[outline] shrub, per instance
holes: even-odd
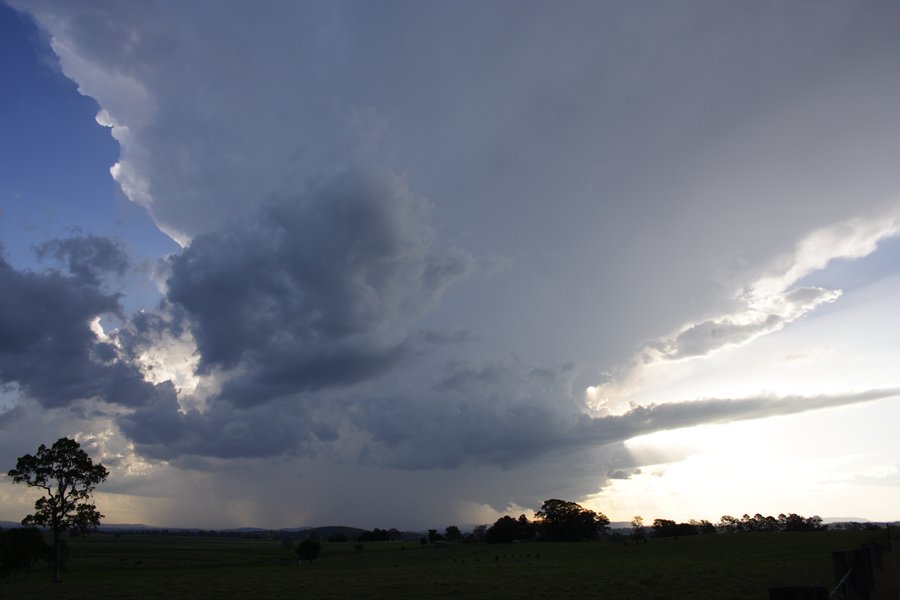
[[[300,542],[296,551],[299,557],[300,561],[314,561],[319,557],[321,550],[321,543],[316,537],[312,536]]]

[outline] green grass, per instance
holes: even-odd
[[[816,533],[708,535],[624,545],[607,542],[585,543],[528,543],[504,545],[461,544],[440,548],[394,543],[368,543],[362,552],[355,552],[353,544],[324,544],[320,560],[298,566],[295,554],[277,541],[200,537],[93,534],[84,540],[70,539],[71,557],[61,584],[53,585],[43,564],[33,572],[30,581],[0,582],[0,597],[73,599],[122,598],[279,598],[303,596],[321,598],[605,598],[705,598],[766,599],[768,586],[785,585],[834,586],[830,551],[855,547],[884,533],[873,532],[824,532]]]

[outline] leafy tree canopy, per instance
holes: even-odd
[[[773,532],[822,531],[828,528],[823,523],[821,517],[816,515],[808,518],[794,513],[786,514],[779,514],[777,518],[770,516],[764,516],[758,513],[751,517],[746,513],[739,519],[729,515],[722,516],[719,525],[719,529],[726,532]]]
[[[598,513],[584,508],[577,503],[558,499],[549,499],[544,502],[541,508],[535,515],[540,522],[541,535],[543,539],[564,541],[587,540],[594,539],[609,528],[609,519],[602,513]]]
[[[103,516],[90,501],[94,488],[108,477],[108,470],[101,464],[94,465],[91,459],[75,440],[63,436],[49,448],[41,444],[34,455],[28,454],[18,458],[16,467],[7,472],[15,483],[43,489],[45,494],[35,502],[34,513],[28,515],[21,521],[24,526],[46,526],[52,530],[54,539],[54,551],[52,561],[54,565],[54,581],[60,581],[60,534],[67,529],[78,530],[85,534],[88,530],[98,527]]]
[[[507,515],[500,518],[489,528],[484,533],[484,539],[489,543],[510,543],[516,540],[524,540],[534,538],[534,524],[528,521],[526,517],[522,515],[517,519]]]
[[[454,542],[459,541],[461,537],[461,531],[456,525],[452,525],[445,528],[445,536],[447,541]]]

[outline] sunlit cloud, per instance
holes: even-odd
[[[674,335],[653,340],[645,345],[631,365],[602,385],[593,387],[593,406],[621,411],[629,399],[638,398],[643,390],[664,384],[666,380],[677,376],[679,361],[698,359],[752,342],[757,338],[780,330],[825,304],[837,302],[843,291],[811,286],[796,285],[800,280],[839,259],[859,259],[876,251],[879,242],[897,235],[900,230],[896,213],[892,212],[885,216],[868,219],[859,218],[815,231],[798,243],[791,254],[778,259],[771,269],[780,273],[766,275],[738,293],[735,299],[738,309],[731,313],[714,317],[684,326]]]

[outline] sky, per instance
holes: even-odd
[[[633,517],[718,520],[723,514],[797,514],[896,521],[900,494],[900,138],[900,5],[893,1],[463,2],[227,2],[7,0],[0,10],[0,462],[12,468],[17,457],[70,435],[111,473],[94,497],[107,522],[207,528],[341,525],[409,529],[490,523],[505,513],[530,515],[548,498],[570,499],[622,522]],[[0,486],[0,520],[18,521],[32,508],[34,492],[11,484]]]

